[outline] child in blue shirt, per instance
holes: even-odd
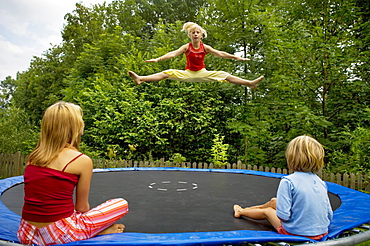
[[[303,135],[295,138],[288,145],[286,152],[286,156],[288,168],[294,172],[293,174],[286,176],[281,179],[277,193],[277,197],[272,199],[263,205],[248,207],[243,209],[238,205],[234,205],[234,217],[238,218],[244,216],[253,219],[267,219],[280,234],[304,236],[315,240],[319,240],[328,234],[328,228],[333,215],[328,195],[326,183],[319,178],[315,173],[323,168],[324,164],[324,150],[321,144],[316,140],[308,136]]]

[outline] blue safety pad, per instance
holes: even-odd
[[[18,231],[20,220],[20,216],[14,213],[7,208],[0,200],[0,239],[8,241],[11,241],[18,242],[18,240],[16,236],[16,232]],[[22,183],[24,182],[23,176],[16,176],[18,177],[14,177],[0,180],[0,198],[4,191],[17,184]]]
[[[257,242],[261,243],[268,242],[306,242],[308,241],[315,242],[304,237],[284,235],[279,234],[273,231],[257,231],[239,230],[237,231],[197,232],[177,233],[138,233],[128,232],[99,236],[86,240],[65,244],[68,245],[165,245],[204,245],[227,244],[240,244],[252,242]],[[328,191],[340,197],[342,204],[335,212],[329,228],[329,234],[322,240],[334,238],[344,231],[369,222],[370,214],[370,195],[332,183],[326,182],[328,186]],[[118,168],[94,169],[94,172],[125,171],[184,171],[207,172],[217,172],[234,173],[256,175],[277,178],[281,178],[284,174],[248,170],[232,169],[204,169],[182,168],[152,168],[133,167],[135,168]],[[8,241],[18,242],[16,235],[19,226],[20,216],[10,211],[0,200],[0,239]],[[15,185],[23,182],[23,176],[9,178],[0,180],[0,195],[9,188]]]

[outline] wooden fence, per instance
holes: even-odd
[[[21,154],[22,153],[18,152],[14,154],[0,154],[0,179],[14,176],[18,176],[23,174],[25,160],[26,156]]]
[[[215,168],[228,169],[239,169],[260,171],[278,173],[287,174],[290,172],[286,169],[263,167],[264,166],[248,165],[244,164],[240,161],[236,163],[227,165],[220,167],[216,167],[212,164],[202,163],[191,163],[187,162],[181,163],[177,163],[165,162],[164,160],[156,162],[123,160],[102,160],[94,160],[94,168],[117,168],[140,167],[179,167],[188,168],[211,169]],[[369,193],[370,191],[370,179],[368,174],[364,175],[360,173],[356,175],[352,173],[336,174],[332,173],[320,172],[318,174],[323,180],[335,183],[353,189]],[[22,175],[24,170],[25,156],[19,153],[14,154],[0,154],[0,178],[4,178]]]

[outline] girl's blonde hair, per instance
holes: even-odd
[[[206,30],[205,30],[199,25],[195,23],[191,22],[188,22],[184,24],[182,30],[183,31],[187,32],[188,35],[193,31],[197,29],[199,29],[203,35],[205,39],[207,37],[207,33]]]
[[[70,146],[75,148],[78,150],[82,134],[83,134],[84,124],[82,117],[82,111],[79,106],[68,102],[60,101],[50,106],[45,112],[42,120],[39,140],[37,146],[30,154],[27,159],[27,163],[40,166],[45,166],[55,160],[59,154],[65,147]]]
[[[320,170],[324,167],[324,158],[325,154],[324,149],[318,141],[311,137],[304,135],[295,138],[289,143],[286,150],[286,154],[287,164],[289,169],[294,171],[309,172],[316,172]]]

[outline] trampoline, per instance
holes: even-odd
[[[129,213],[118,222],[127,226],[124,233],[99,236],[86,240],[70,243],[66,245],[208,245],[238,244],[273,242],[292,242],[297,243],[316,242],[304,237],[284,235],[278,234],[267,221],[256,221],[245,219],[238,219],[233,217],[233,204],[239,204],[244,207],[263,203],[275,195],[280,179],[284,174],[234,169],[203,169],[181,168],[123,168],[95,169],[93,175],[90,196],[90,202],[91,208],[111,198],[121,197],[126,199],[129,203]],[[327,182],[331,204],[334,211],[334,216],[326,239],[336,238],[341,233],[370,221],[370,195],[347,188],[333,183]],[[23,201],[23,175],[0,180],[0,192],[1,196],[0,209],[0,240],[18,242],[16,232],[18,228]]]

